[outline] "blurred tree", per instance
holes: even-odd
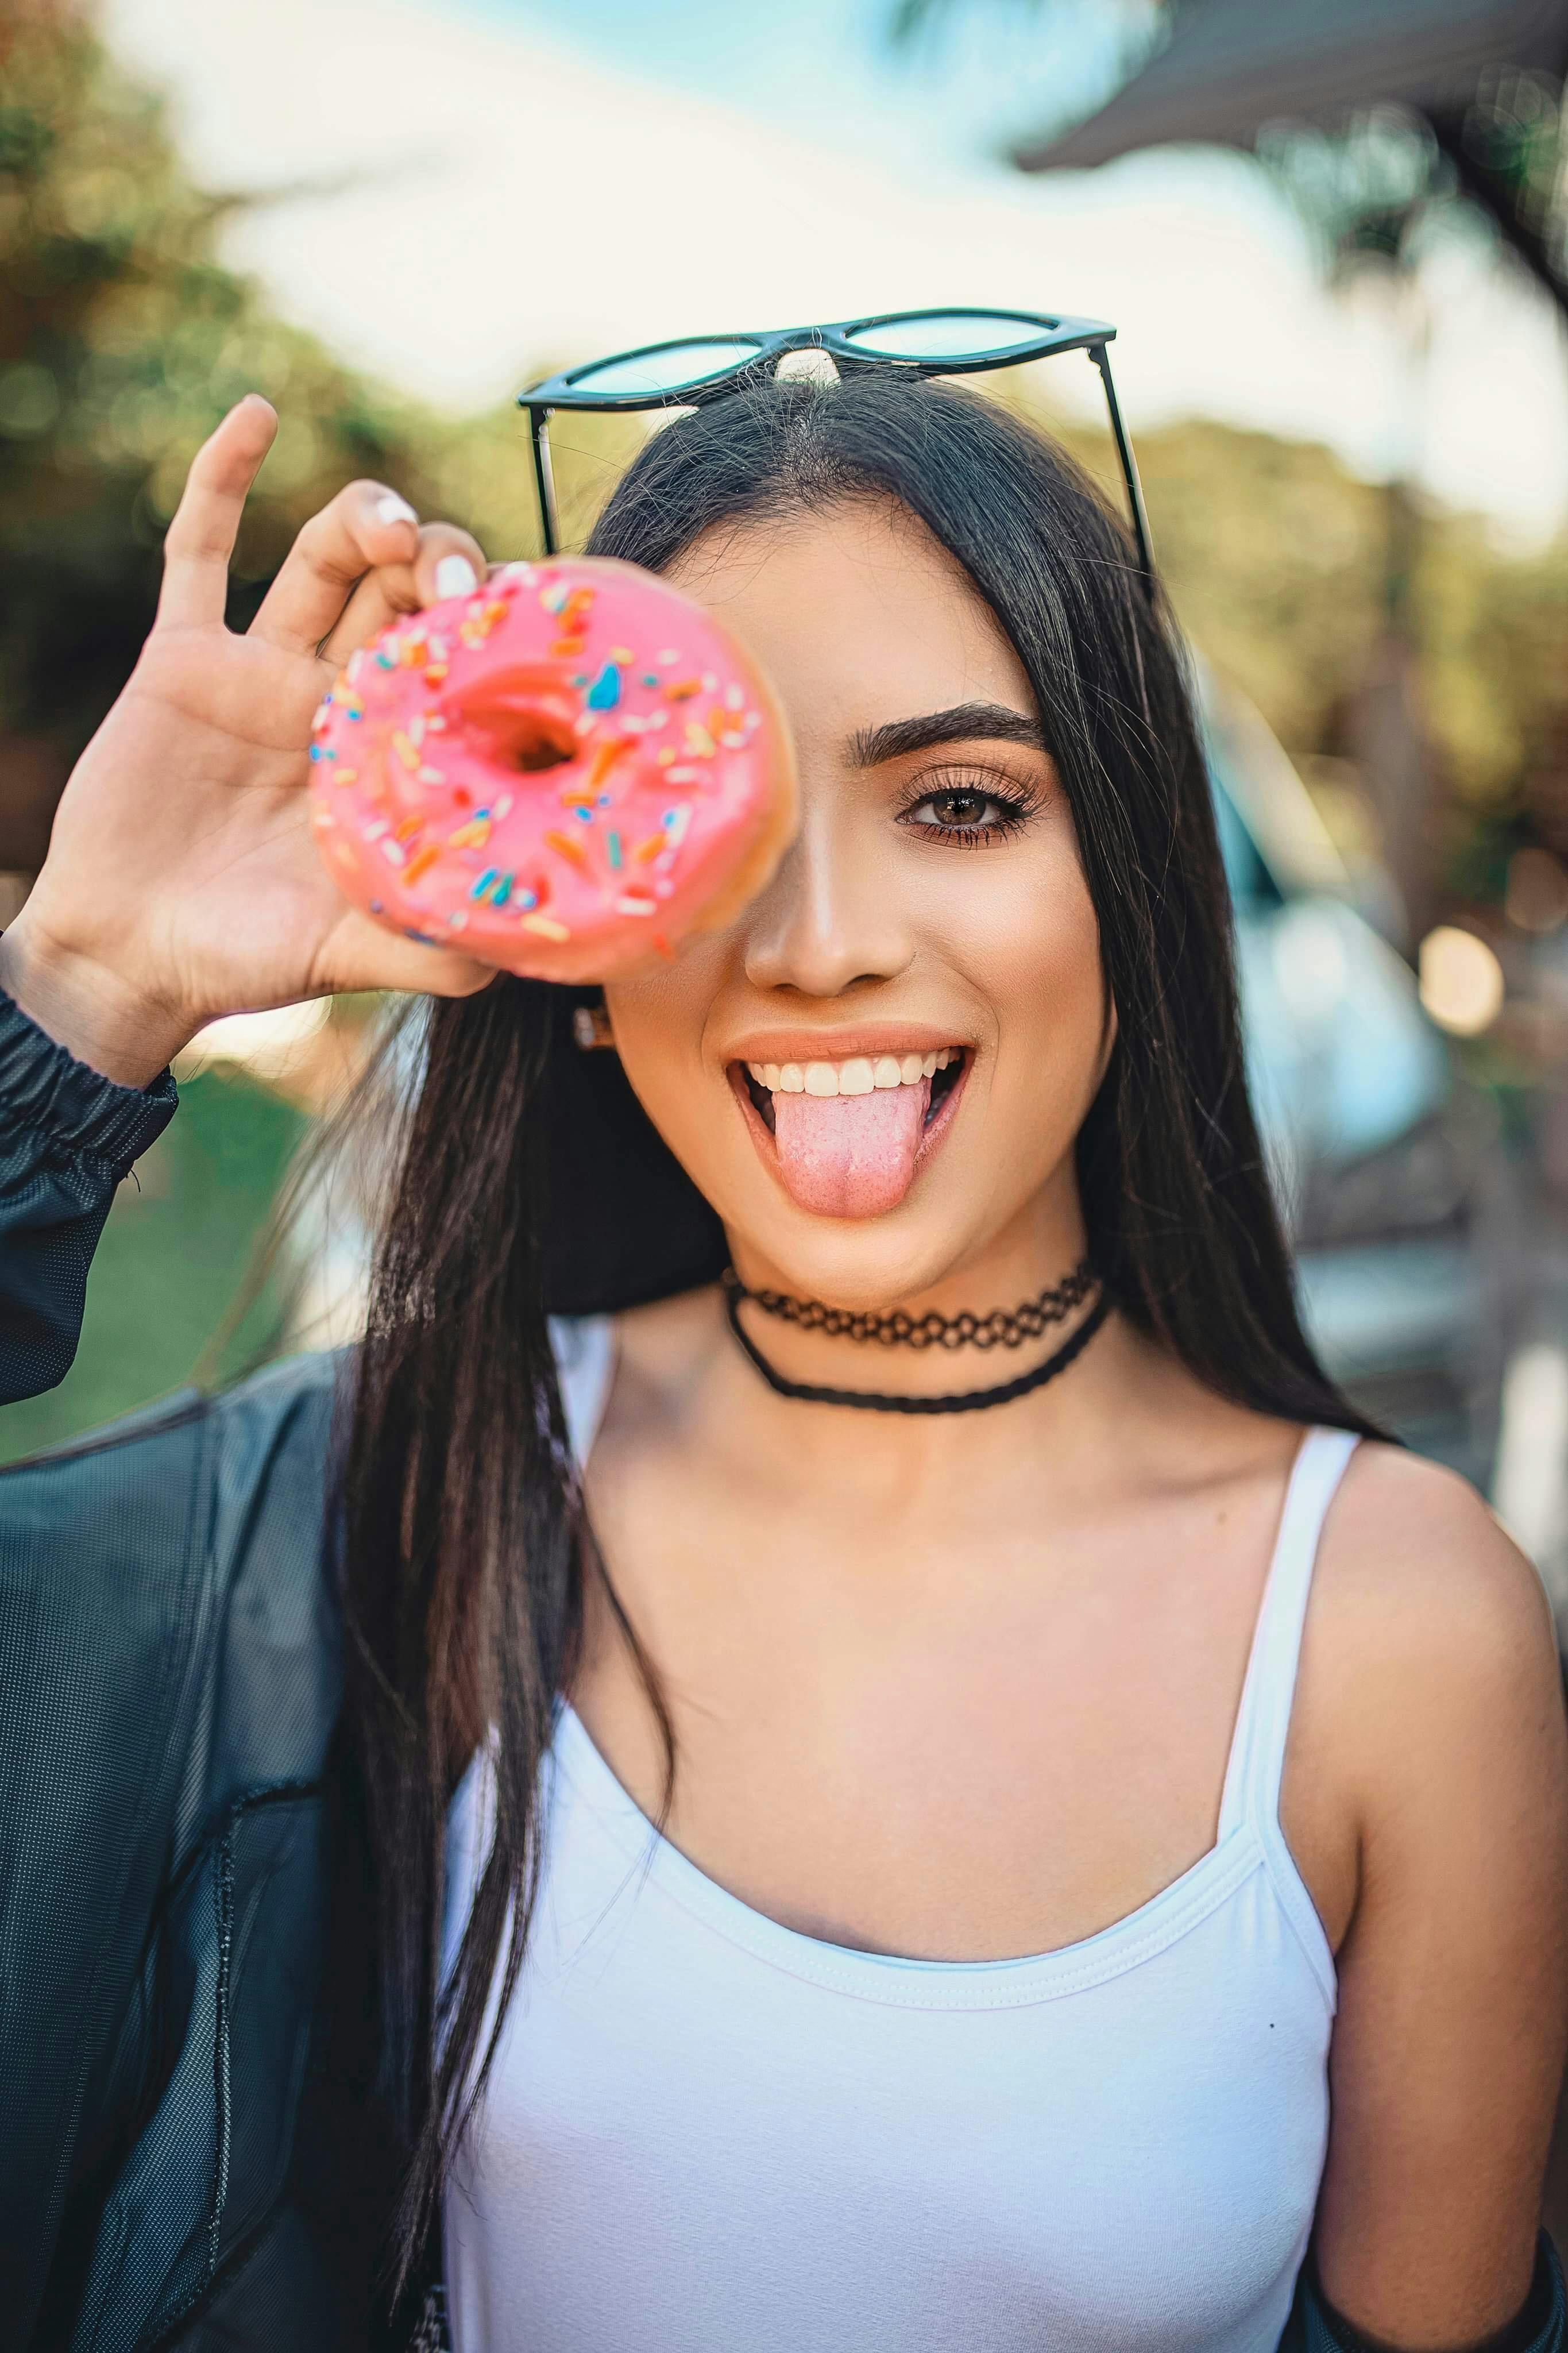
[[[51,802],[71,758],[123,680],[147,627],[156,593],[159,545],[191,451],[233,399],[256,387],[278,402],[284,427],[246,522],[237,569],[242,582],[269,574],[299,522],[335,481],[363,470],[396,476],[413,496],[425,489],[405,407],[370,391],[305,337],[273,320],[249,287],[216,262],[213,245],[226,206],[192,189],[178,167],[156,102],[112,68],[72,0],[0,0],[0,710],[8,833],[0,863],[37,864]]]
[[[1312,751],[1322,745],[1336,703],[1358,673],[1377,617],[1383,514],[1380,491],[1356,478],[1325,448],[1195,419],[1139,436],[1139,462],[1154,525],[1160,569],[1184,628],[1211,660],[1236,678],[1292,751]],[[1067,429],[1064,437],[1090,468],[1107,467],[1104,438]]]
[[[1141,433],[1137,444],[1162,574],[1183,627],[1209,659],[1244,689],[1299,761],[1342,750],[1344,713],[1360,688],[1384,611],[1387,489],[1358,478],[1326,447],[1194,419]],[[1483,519],[1426,508],[1407,591],[1414,628],[1423,648],[1423,721],[1452,798],[1452,830],[1440,844],[1449,869],[1471,831],[1532,839],[1546,772],[1558,773],[1568,732],[1568,670],[1561,653],[1568,626],[1568,537],[1529,557],[1510,551]],[[1045,373],[991,381],[1059,436],[1115,501],[1121,490],[1108,437],[1044,406]]]
[[[248,506],[237,558],[233,617],[243,619],[301,522],[347,480],[365,472],[395,483],[418,509],[474,522],[492,554],[527,554],[538,534],[525,430],[512,409],[457,427],[370,383],[273,314],[259,290],[217,259],[217,236],[238,198],[199,193],[184,175],[161,107],[107,58],[81,0],[0,0],[0,868],[34,868],[42,859],[52,807],[71,762],[130,670],[155,605],[161,542],[193,450],[234,400],[256,388],[279,407],[281,430]],[[594,502],[607,460],[630,448],[624,427],[589,429],[559,437],[563,510],[573,519]]]

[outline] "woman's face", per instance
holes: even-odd
[[[1000,1253],[1051,1271],[1081,1235],[1070,1148],[1101,1075],[1110,1034],[1094,917],[1070,816],[1020,661],[965,575],[907,511],[856,501],[824,512],[711,534],[687,553],[669,577],[744,641],[773,681],[795,735],[802,793],[802,827],[770,887],[728,930],[691,941],[673,962],[605,990],[616,1041],[632,1086],[661,1134],[723,1221],[742,1278],[858,1307],[922,1295]]]

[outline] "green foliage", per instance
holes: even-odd
[[[1331,747],[1387,612],[1391,533],[1397,529],[1395,493],[1357,479],[1328,448],[1206,421],[1190,421],[1140,434],[1138,448],[1159,563],[1177,613],[1196,645],[1257,703],[1289,749],[1300,757]],[[1568,538],[1527,559],[1507,551],[1482,520],[1431,508],[1417,512],[1408,587],[1410,618],[1423,654],[1426,725],[1460,821],[1487,827],[1529,802],[1533,776],[1568,725]],[[1047,419],[1113,497],[1121,485],[1106,437]]]
[[[1176,611],[1207,658],[1243,686],[1290,748],[1310,751],[1323,742],[1337,699],[1355,685],[1381,617],[1385,517],[1383,493],[1353,478],[1328,449],[1213,423],[1189,421],[1142,436],[1139,455],[1160,565]]]
[[[237,616],[277,566],[299,525],[348,480],[365,473],[393,482],[421,511],[473,523],[493,554],[527,554],[537,546],[537,522],[525,425],[514,408],[457,427],[368,382],[271,312],[259,290],[217,259],[217,235],[231,203],[195,191],[174,155],[160,104],[113,65],[72,0],[0,0],[0,733],[58,731],[71,748],[89,733],[129,671],[155,606],[160,544],[193,450],[245,391],[262,391],[279,409],[282,427],[247,508],[236,563]],[[626,430],[595,424],[561,436],[561,495],[568,517],[593,502],[607,452],[626,453]]]
[[[5,586],[0,630],[0,723],[11,729],[87,733],[129,669],[155,597],[159,543],[191,451],[234,398],[253,386],[279,402],[286,427],[247,523],[238,571],[255,577],[270,570],[310,507],[346,471],[411,468],[409,419],[269,315],[248,285],[216,265],[213,246],[223,206],[189,187],[174,158],[157,104],[111,67],[74,9],[7,0],[0,22],[0,78],[7,100],[0,133],[0,523]]]
[[[287,1163],[303,1131],[302,1115],[246,1079],[208,1072],[181,1086],[181,1107],[173,1124],[119,1189],[91,1273],[81,1341],[75,1366],[58,1388],[43,1396],[8,1405],[0,1419],[0,1461],[7,1461],[92,1427],[186,1383],[241,1286]],[[217,1371],[234,1372],[268,1349],[280,1319],[283,1300],[269,1284],[234,1335]]]

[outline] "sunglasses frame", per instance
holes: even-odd
[[[895,367],[916,378],[991,372],[1081,349],[1087,353],[1100,375],[1122,476],[1139,565],[1148,581],[1153,575],[1150,531],[1136,460],[1117,399],[1107,351],[1118,330],[1108,322],[1063,315],[955,306],[873,314],[825,325],[675,338],[638,347],[552,375],[516,396],[528,414],[545,554],[559,553],[559,531],[548,431],[550,415],[562,408],[584,413],[626,414],[671,407],[701,407],[753,380],[768,381],[784,355],[799,350],[821,350],[833,361],[841,376],[881,367]],[[1040,329],[1037,337],[987,350],[923,358],[868,351],[851,339],[869,329],[939,318],[996,319],[1003,316],[1028,322]],[[752,355],[657,392],[605,394],[580,388],[581,379],[602,369],[662,353],[724,342],[752,345]]]

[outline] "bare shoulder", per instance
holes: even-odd
[[[1509,1778],[1509,1761],[1556,1756],[1563,1742],[1563,1694],[1555,1632],[1540,1577],[1472,1487],[1454,1472],[1392,1447],[1364,1442],[1352,1456],[1323,1530],[1303,1660],[1303,1701],[1327,1755],[1358,1783],[1366,1810],[1378,1813],[1417,1775],[1429,1791],[1464,1775]]]
[[[1555,1641],[1546,1599],[1535,1570],[1468,1481],[1441,1466],[1393,1446],[1365,1442],[1352,1455],[1324,1528],[1317,1577],[1320,1610],[1338,1621],[1344,1639],[1384,1655],[1478,1676],[1543,1662],[1555,1672]]]

